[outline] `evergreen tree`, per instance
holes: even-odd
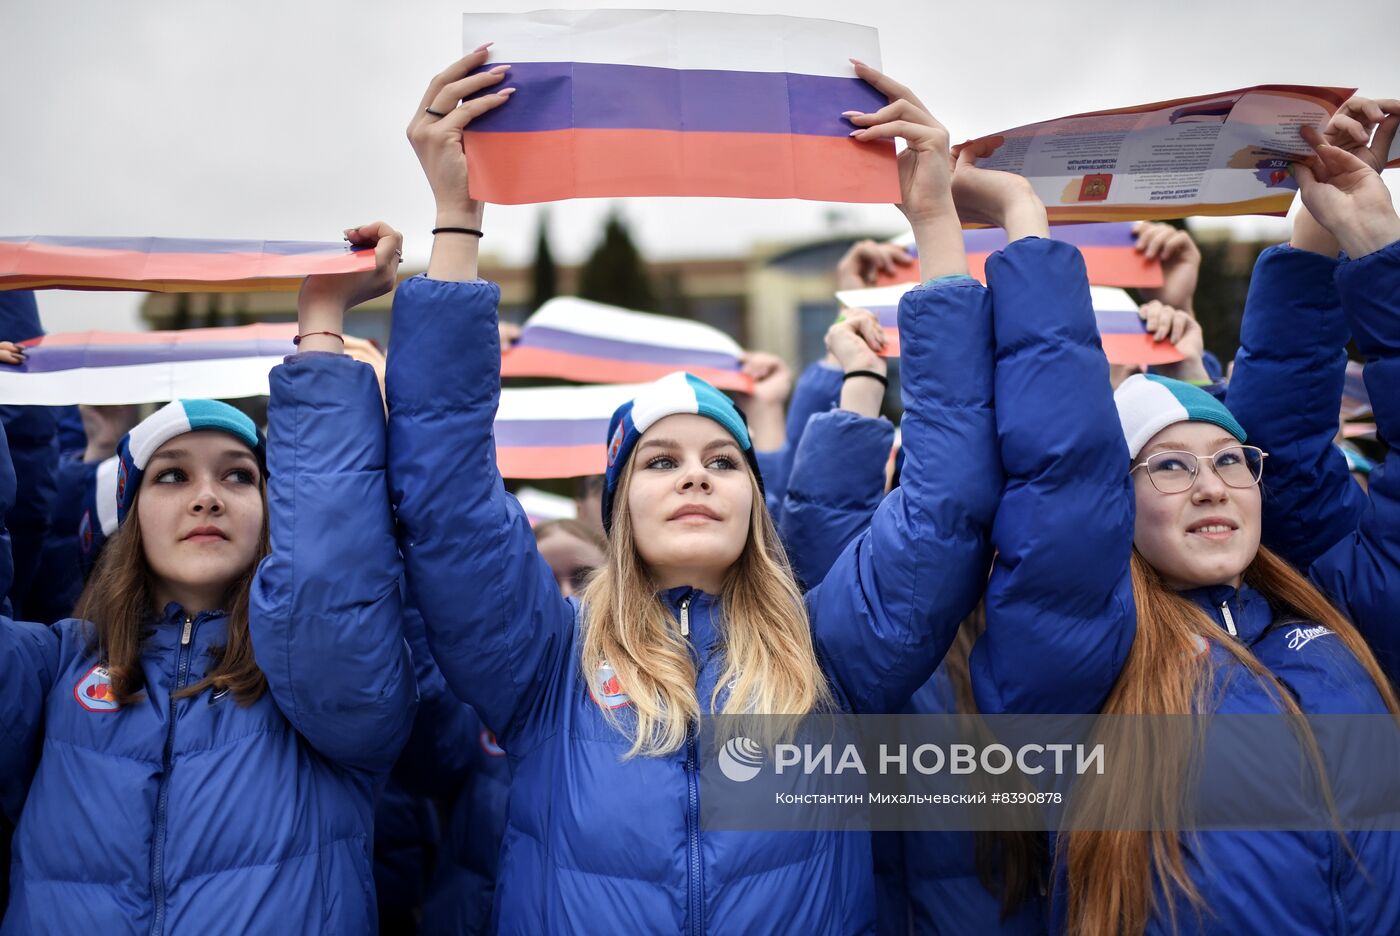
[[[641,311],[656,311],[656,296],[643,260],[633,243],[625,222],[614,212],[609,217],[605,227],[603,239],[580,269],[578,292],[579,298]]]
[[[548,211],[542,210],[539,217],[536,248],[532,271],[531,312],[536,310],[550,299],[557,295],[557,268],[550,249],[548,234]]]

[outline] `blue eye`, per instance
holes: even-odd
[[[1190,471],[1188,467],[1182,460],[1174,458],[1164,458],[1153,461],[1150,466],[1152,471],[1165,473],[1183,471]]]
[[[179,468],[171,468],[163,471],[156,475],[154,481],[159,484],[164,483],[175,483],[187,480],[185,474]]]
[[[674,459],[666,455],[659,455],[650,459],[646,464],[646,468],[651,469],[670,469],[676,467],[676,463]]]
[[[1236,450],[1231,450],[1224,452],[1218,453],[1215,459],[1216,466],[1225,467],[1235,466],[1243,463],[1244,459],[1242,451]]]
[[[245,468],[233,469],[229,474],[237,483],[242,484],[251,485],[256,483],[256,477],[253,471]]]
[[[719,456],[709,461],[709,466],[721,470],[732,470],[738,467],[736,462],[731,458],[727,456]]]

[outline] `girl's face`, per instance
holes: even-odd
[[[580,593],[589,573],[604,564],[606,558],[603,552],[594,544],[575,536],[563,529],[552,528],[538,542],[539,551],[551,569],[562,594],[566,598]]]
[[[717,594],[729,568],[738,560],[748,540],[753,502],[754,484],[744,455],[733,437],[718,423],[696,414],[674,414],[655,423],[639,440],[632,456],[634,461],[626,500],[637,550],[660,588],[688,585]]]
[[[1166,451],[1190,452],[1199,457],[1199,468],[1190,490],[1175,494],[1162,494],[1152,485],[1146,467],[1133,472],[1136,500],[1135,546],[1145,560],[1159,572],[1170,587],[1180,589],[1219,585],[1239,586],[1244,572],[1259,550],[1261,519],[1261,496],[1258,484],[1243,488],[1227,486],[1212,466],[1209,457],[1220,450],[1240,443],[1215,424],[1193,421],[1170,425],[1153,436],[1134,462],[1139,465],[1155,454]]]
[[[252,451],[228,434],[217,430],[201,430],[180,435],[168,441],[153,454],[142,477],[136,504],[146,560],[156,580],[158,601],[179,601],[189,612],[217,608],[230,587],[248,571],[257,554],[265,508],[258,463]]]

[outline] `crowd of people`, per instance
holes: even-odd
[[[135,407],[2,408],[0,587],[0,820],[9,851],[2,933],[834,933],[1400,933],[1400,837],[1379,821],[1400,803],[1368,803],[1377,827],[1328,831],[760,832],[701,828],[697,726],[709,714],[1400,714],[1400,473],[1391,454],[1362,487],[1335,441],[1348,342],[1361,353],[1380,437],[1400,438],[1400,218],[1379,175],[1400,121],[1400,102],[1352,98],[1294,166],[1302,201],[1289,243],[1266,250],[1254,269],[1235,362],[1226,370],[1206,352],[1192,306],[1200,255],[1183,230],[1144,222],[1137,246],[1167,272],[1140,314],[1185,360],[1149,371],[1110,367],[1100,347],[1082,255],[1050,235],[1045,208],[1024,178],[979,167],[986,146],[950,147],[949,132],[908,88],[862,63],[855,70],[890,102],[876,112],[846,115],[860,141],[900,139],[900,195],[925,281],[900,302],[900,435],[880,411],[891,379],[876,318],[849,310],[826,333],[828,355],[796,379],[770,354],[747,359],[756,390],[738,402],[688,373],[659,379],[614,413],[607,434],[607,473],[584,484],[580,519],[533,526],[497,471],[491,428],[501,390],[497,286],[477,277],[484,205],[471,196],[461,131],[494,107],[527,108],[482,46],[434,78],[407,129],[437,206],[428,271],[397,283],[385,377],[345,352],[345,311],[395,288],[403,237],[384,222],[345,231],[378,261],[371,273],[309,276],[299,293],[297,350],[272,372],[265,431],[227,402],[174,400],[138,422]],[[17,363],[39,324],[32,294],[1,294],[0,366]],[[910,258],[898,246],[861,242],[840,263],[841,286],[859,286]],[[1009,244],[987,260],[985,285],[968,275],[963,224],[1004,227]],[[1188,766],[1140,762],[1126,781],[1173,802]],[[1239,795],[1268,798],[1274,778],[1259,775]]]

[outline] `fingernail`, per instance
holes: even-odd
[[[502,96],[508,96],[514,93],[517,89],[514,87],[509,87],[499,90],[498,94]]]
[[[859,66],[863,66],[867,67],[864,62],[854,58],[847,59],[853,64]]]
[[[501,64],[503,65],[498,65],[489,70],[489,74],[502,74],[511,68],[511,64]]]
[[[848,135],[850,137],[856,137],[863,132],[861,129],[851,131]]]
[[[481,52],[486,50],[491,47],[494,43],[494,41],[482,44],[473,50],[473,54]]]
[[[845,117],[860,116],[863,112],[851,110],[842,112],[841,116]]]

